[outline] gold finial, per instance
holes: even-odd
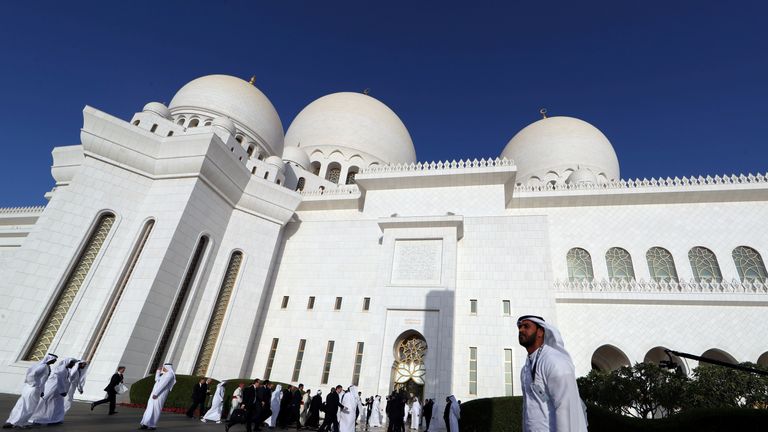
[[[540,111],[539,111],[542,116],[543,119],[546,119],[547,117],[547,109],[545,108],[541,108]]]
[[[363,94],[365,95],[369,95],[370,91],[370,88],[367,88],[363,90]]]
[[[249,84],[254,85],[256,78],[254,74],[250,79],[249,82]]]

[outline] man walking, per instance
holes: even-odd
[[[564,342],[557,328],[545,322],[543,318],[531,315],[524,315],[517,320],[519,344],[527,350],[527,360],[521,372],[521,380],[523,391],[523,432],[587,432],[586,413],[579,394],[575,376],[575,369],[570,356],[564,347]]]
[[[119,366],[115,374],[113,374],[108,385],[103,389],[107,393],[107,397],[101,400],[91,403],[91,411],[100,404],[109,403],[109,415],[113,415],[117,413],[115,410],[117,390],[117,386],[123,383],[123,376],[126,368],[123,366]]]
[[[147,403],[147,407],[141,420],[139,429],[144,429],[155,430],[161,414],[164,403],[176,382],[175,374],[172,363],[166,363],[161,368],[156,371],[155,382],[150,396]]]
[[[28,427],[28,421],[34,413],[41,398],[46,381],[50,373],[50,366],[56,362],[58,358],[55,354],[48,353],[41,361],[27,369],[24,385],[21,394],[3,428],[24,427]]]
[[[326,398],[325,409],[325,415],[324,420],[319,430],[320,431],[329,431],[338,432],[339,428],[339,424],[337,418],[338,412],[341,407],[339,393],[341,393],[343,389],[341,385],[337,385],[336,388],[331,391]]]
[[[208,394],[208,381],[204,378],[200,378],[199,383],[193,387],[191,398],[193,403],[187,411],[186,416],[190,418],[194,417],[195,410],[199,407],[200,413],[200,418],[204,415],[205,406],[205,402]]]

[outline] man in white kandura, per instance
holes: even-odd
[[[64,408],[65,412],[68,412],[72,405],[73,399],[76,391],[83,395],[83,389],[86,379],[88,364],[87,362],[80,360],[75,366],[70,369],[69,376],[70,385],[68,393],[64,401]]]
[[[282,385],[277,384],[271,396],[270,403],[271,416],[266,420],[268,423],[270,428],[275,428],[277,424],[277,420],[280,412],[281,406],[281,401],[283,394],[282,389]]]
[[[24,427],[28,426],[28,421],[34,413],[41,398],[47,378],[50,372],[50,365],[56,362],[58,358],[55,354],[48,353],[41,361],[27,369],[24,385],[20,396],[3,428]]]
[[[378,395],[376,395],[372,404],[371,413],[369,424],[370,427],[381,427],[382,423],[381,406],[381,397]]]
[[[519,317],[517,324],[519,332],[518,337],[520,345],[526,348],[528,356],[521,373],[521,380],[523,392],[523,432],[587,432],[587,425],[585,408],[580,397],[575,377],[575,370],[571,357],[565,349],[563,340],[557,328],[545,322],[543,318],[531,315]]]
[[[221,423],[221,419],[222,415],[224,402],[225,390],[226,381],[221,381],[217,386],[212,402],[211,408],[207,411],[201,420],[202,422],[213,421],[211,422]]]
[[[176,382],[174,369],[171,363],[167,363],[161,368],[156,371],[155,379],[155,383],[147,403],[147,407],[140,424],[140,429],[144,429],[155,430],[165,401]]]
[[[420,426],[422,410],[421,405],[417,397],[414,397],[413,402],[411,406],[410,412],[411,416],[411,424],[410,428],[413,429],[418,430],[419,426]]]
[[[356,386],[353,385],[349,387],[347,392],[342,394],[340,404],[344,407],[340,409],[338,416],[339,424],[339,432],[355,432],[356,415],[358,404],[358,391]]]
[[[64,404],[64,399],[67,395],[70,383],[69,379],[70,375],[70,370],[76,363],[78,359],[70,358],[66,358],[56,363],[44,386],[44,393],[34,413],[28,423],[47,424],[57,424],[62,423],[65,415]]]
[[[450,408],[448,422],[450,426],[450,432],[459,432],[459,421],[461,417],[460,406],[457,400],[453,394],[448,398],[450,402]]]

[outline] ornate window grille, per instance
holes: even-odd
[[[704,247],[698,247],[698,246],[691,249],[688,254],[689,259],[694,277],[697,282],[722,282],[722,275],[715,254],[710,250]]]
[[[609,278],[610,280],[623,281],[631,281],[635,279],[635,276],[631,256],[626,249],[615,247],[610,249],[606,253],[606,260]]]
[[[395,391],[404,388],[407,383],[411,381],[418,385],[425,385],[424,377],[426,372],[424,361],[427,351],[427,345],[425,340],[419,335],[413,335],[402,340],[397,346],[396,350],[395,377]]]
[[[590,254],[585,250],[581,248],[573,248],[568,251],[566,258],[567,258],[568,274],[569,280],[573,282],[580,281],[592,281],[594,278],[592,263]]]
[[[296,357],[295,362],[294,368],[292,376],[292,381],[295,382],[299,381],[300,372],[304,354],[306,343],[306,339],[302,339],[299,341],[299,345]]]
[[[359,385],[359,379],[361,371],[364,347],[364,342],[358,342],[356,352],[352,380],[352,384],[356,386]]]
[[[469,372],[469,395],[477,395],[477,347],[470,347]]]
[[[740,278],[742,282],[753,282],[758,281],[765,282],[768,278],[768,273],[762,258],[760,254],[755,249],[744,246],[739,246],[733,250],[732,255]]]
[[[296,188],[296,191],[300,191],[300,192],[304,190],[305,184],[306,181],[304,177],[300,177],[298,180]]]
[[[223,323],[242,263],[243,255],[241,251],[235,251],[231,255],[224,278],[215,302],[213,312],[208,324],[201,348],[195,366],[195,374],[202,376],[206,375]]]
[[[504,365],[505,387],[505,396],[513,396],[513,386],[512,349],[504,349]]]
[[[656,282],[678,282],[679,280],[672,254],[666,249],[659,247],[654,247],[647,250],[646,257],[650,274],[652,280]]]
[[[334,348],[335,342],[329,339],[327,346],[326,354],[324,364],[321,382],[321,384],[326,384],[328,383]]]
[[[89,236],[72,269],[68,275],[63,287],[56,296],[52,306],[43,319],[43,323],[35,335],[33,341],[23,360],[30,361],[39,361],[46,355],[53,341],[76,297],[106,240],[116,219],[114,213],[104,213],[99,219]]]
[[[340,168],[336,167],[329,169],[328,174],[327,180],[331,181],[330,182],[338,184],[340,177],[341,172]]]
[[[270,350],[266,366],[264,375],[264,379],[270,379],[271,373],[273,366],[275,357],[279,342],[279,338],[273,338],[272,344]]]

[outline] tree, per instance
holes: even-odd
[[[716,408],[737,407],[768,408],[768,377],[715,365],[703,364],[693,370],[693,379],[688,387],[686,394],[686,407],[695,408]],[[761,369],[760,366],[750,363],[741,363],[744,366]]]

